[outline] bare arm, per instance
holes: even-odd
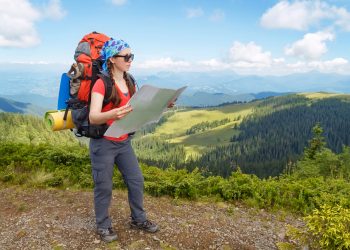
[[[132,111],[132,107],[130,105],[126,105],[122,107],[118,108],[115,108],[109,111],[103,112],[101,111],[103,102],[104,96],[98,93],[92,91],[91,98],[90,111],[89,115],[90,123],[93,124],[101,124],[106,123],[109,119],[116,120],[121,119],[127,114]]]

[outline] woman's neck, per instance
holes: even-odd
[[[113,77],[115,81],[115,82],[119,82],[123,80],[124,78],[124,72],[117,69],[115,69],[111,72],[113,73]]]

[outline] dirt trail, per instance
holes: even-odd
[[[19,187],[0,187],[0,249],[140,249],[276,249],[276,242],[285,241],[285,230],[287,224],[300,225],[300,220],[281,214],[272,213],[243,206],[224,203],[208,203],[177,200],[167,197],[145,197],[145,206],[149,219],[156,221],[160,227],[160,231],[154,234],[145,233],[141,231],[130,229],[128,224],[130,212],[127,201],[127,193],[123,191],[113,191],[113,199],[110,212],[114,227],[118,233],[119,241],[108,244],[100,241],[95,232],[93,205],[92,201],[93,197],[92,191],[50,190],[35,189],[25,190]]]

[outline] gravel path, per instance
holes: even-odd
[[[217,203],[195,202],[183,200],[177,200],[167,197],[145,197],[145,206],[149,219],[156,221],[160,227],[160,231],[154,234],[147,233],[129,228],[128,219],[130,213],[127,201],[127,193],[123,191],[113,191],[113,199],[110,212],[114,227],[118,233],[119,241],[108,244],[101,242],[95,232],[93,205],[92,201],[93,197],[92,191],[51,190],[33,189],[25,190],[20,187],[0,187],[0,249],[139,249],[265,249],[276,249],[276,242],[286,241],[285,232],[287,223],[298,227],[302,224],[300,219],[293,218],[282,213],[271,213],[253,208],[221,202]]]

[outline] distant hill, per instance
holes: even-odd
[[[250,94],[232,95],[221,93],[196,92],[192,95],[184,95],[180,96],[176,103],[180,106],[195,107],[205,107],[216,106],[224,103],[237,102],[246,102],[251,100],[254,99],[254,96]]]
[[[257,94],[252,93],[251,95],[255,96],[254,97],[254,99],[262,99],[270,97],[279,96],[287,95],[288,94],[293,94],[290,92],[261,92],[259,93],[255,93]]]
[[[267,92],[256,93],[238,94],[232,95],[234,94],[218,93],[199,92],[201,91],[193,93],[192,95],[185,94],[180,96],[177,101],[177,105],[181,106],[192,107],[205,107],[218,106],[224,104],[240,102],[248,102],[255,99],[261,99],[274,96],[280,96],[285,95],[290,93]]]
[[[26,114],[30,114],[42,116],[45,112],[45,109],[37,106],[30,103],[24,102],[20,102],[5,98],[1,97],[0,98],[0,111],[5,112],[19,113]]]
[[[55,97],[47,97],[39,94],[23,93],[24,94],[4,95],[0,95],[0,97],[20,102],[29,103],[41,108],[44,110],[53,110],[57,108],[57,98]]]
[[[323,91],[345,93],[350,93],[350,75],[330,74],[314,71],[302,73],[278,76],[262,75],[240,75],[230,71],[213,71],[209,72],[160,72],[152,74],[137,72],[132,72],[137,81],[139,87],[146,84],[150,84],[158,87],[169,88],[178,88],[184,86],[189,86],[183,94],[192,95],[197,92],[204,92],[212,94],[217,93],[223,93],[227,95],[234,95],[264,92],[314,92]],[[41,105],[29,99],[22,99],[12,98],[8,96],[35,94],[56,100],[59,90],[59,86],[62,73],[68,71],[71,65],[59,65],[55,64],[41,65],[19,64],[0,64],[0,72],[1,76],[0,81],[0,96],[18,101],[31,103],[36,105],[50,108],[56,106],[56,101],[51,101],[52,106],[47,104],[45,99]]]
[[[242,102],[248,102],[255,99],[260,99],[273,96],[278,96],[287,94],[289,93],[269,92],[239,94],[213,93],[202,91],[198,91],[191,94],[182,94],[176,102],[178,106],[195,107],[204,107],[217,106],[225,103]],[[57,108],[57,97],[48,97],[37,94],[33,94],[27,93],[29,94],[7,95],[0,96],[1,97],[19,102],[29,103],[42,108],[42,110],[53,110]]]
[[[248,93],[254,93],[271,91],[274,92],[316,92],[321,91],[345,93],[350,93],[350,75],[330,74],[322,73],[315,71],[310,72],[278,76],[239,75],[229,72],[163,72],[149,76],[143,76],[134,74],[140,86],[144,84],[149,84],[161,87],[172,88],[177,88],[184,85],[188,86],[185,92],[187,94],[192,94],[196,92],[219,93],[223,93],[233,95]]]

